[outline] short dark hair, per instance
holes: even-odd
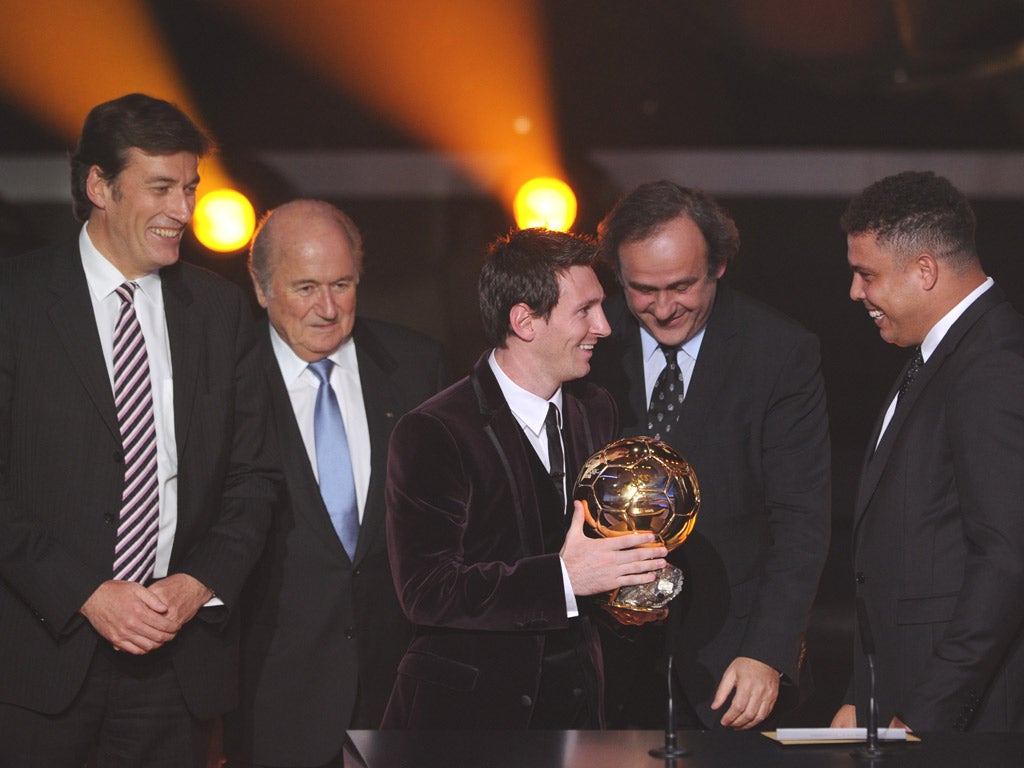
[[[86,185],[91,167],[97,165],[104,180],[113,181],[127,165],[130,149],[134,147],[152,155],[165,155],[185,151],[201,157],[211,149],[212,142],[184,113],[171,103],[139,93],[133,93],[101,104],[93,108],[85,119],[77,148],[70,157],[71,187],[75,217],[82,221],[89,219],[93,206],[87,194]]]
[[[740,246],[739,234],[734,221],[718,203],[703,191],[684,187],[666,180],[643,183],[620,198],[598,226],[599,246],[601,256],[614,267],[616,274],[620,274],[619,251],[622,245],[645,239],[655,234],[664,224],[686,215],[697,225],[707,245],[708,274],[713,275],[735,258]]]
[[[346,214],[335,206],[324,201],[312,199],[297,199],[284,204],[267,212],[258,223],[250,243],[248,263],[250,273],[266,296],[272,295],[271,284],[276,263],[273,257],[276,241],[274,222],[274,215],[277,211],[287,208],[302,207],[310,214],[318,214],[337,222],[344,232],[350,246],[357,273],[361,274],[363,270],[363,241],[361,233],[354,221]]]
[[[881,179],[867,187],[851,201],[840,219],[843,230],[849,235],[873,234],[877,243],[892,251],[897,260],[904,261],[926,251],[955,267],[963,267],[977,260],[975,240],[976,218],[968,200],[949,180],[930,171],[907,171]]]
[[[542,227],[512,231],[489,246],[478,284],[480,307],[484,332],[489,344],[496,347],[504,347],[508,336],[512,331],[509,318],[512,307],[523,302],[539,317],[547,319],[558,301],[560,293],[558,277],[574,266],[592,266],[596,258],[597,248],[593,240],[585,236],[549,230]]]

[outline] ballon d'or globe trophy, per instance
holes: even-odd
[[[591,537],[615,537],[647,532],[655,533],[657,544],[671,550],[680,545],[693,530],[700,504],[700,493],[696,475],[687,461],[671,446],[654,438],[639,436],[614,441],[592,455],[583,466],[575,485],[574,498],[586,503],[585,530]],[[637,625],[664,619],[668,612],[667,605],[683,588],[683,574],[677,567],[668,565],[656,572],[655,581],[646,584],[623,587],[613,591],[604,607],[622,624]]]

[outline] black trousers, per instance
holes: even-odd
[[[205,768],[212,722],[196,720],[189,712],[179,688],[168,650],[162,648],[141,657],[115,651],[101,639],[81,690],[67,710],[55,715],[43,714],[11,704],[0,704],[0,768],[81,768],[88,763],[96,768]]]

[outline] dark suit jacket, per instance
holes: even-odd
[[[111,573],[123,482],[123,457],[113,398],[77,243],[26,255],[5,264],[0,289],[0,576],[0,700],[48,713],[60,712],[70,703],[83,682],[99,636],[77,610]],[[255,339],[250,306],[239,289],[208,272],[180,263],[161,271],[174,381],[175,432],[178,455],[178,515],[169,572],[187,572],[215,591],[228,607],[212,622],[202,610],[168,646],[185,700],[194,715],[207,719],[233,706],[237,695],[237,600],[244,581],[261,548],[269,520],[277,476],[265,442],[266,386],[255,365]]]
[[[701,491],[701,506],[694,532],[669,558],[685,571],[685,591],[673,602],[669,622],[674,640],[676,669],[690,703],[705,725],[711,728],[721,718],[708,707],[726,666],[737,656],[751,657],[773,666],[791,682],[797,682],[803,635],[827,551],[830,527],[829,446],[826,406],[817,339],[791,320],[719,283],[713,308],[671,443],[695,468]],[[606,301],[605,311],[614,332],[596,346],[590,379],[610,390],[618,404],[624,435],[645,434],[647,425],[640,329],[620,294]]]
[[[882,422],[877,423],[862,474],[855,511],[855,566],[858,595],[865,599],[877,651],[879,721],[883,726],[897,712],[912,729],[930,731],[957,729],[1000,731],[1024,731],[1024,384],[1024,322],[995,285],[973,303],[947,333],[903,397],[876,450],[872,452]],[[866,722],[867,670],[858,642],[855,662],[855,690],[860,722]]]
[[[448,382],[441,345],[425,336],[399,326],[360,318],[352,329],[371,442],[371,475],[354,563],[350,561],[333,527],[319,491],[271,343],[269,328],[262,327],[261,362],[270,386],[272,419],[280,444],[287,490],[277,504],[267,546],[244,595],[242,706],[225,721],[228,756],[266,765],[322,765],[340,752],[347,727],[376,728],[380,722],[399,662],[411,636],[411,627],[397,602],[386,548],[384,522],[384,484],[388,441],[397,418],[432,395]]]
[[[519,729],[528,727],[539,685],[546,630],[568,628],[559,555],[544,552],[540,514],[528,446],[484,355],[467,377],[403,417],[392,435],[386,492],[389,547],[400,602],[417,629],[401,665],[382,728],[473,728]],[[615,409],[607,393],[582,381],[563,385],[563,431],[569,473],[575,473],[584,460],[611,439],[615,429]],[[600,672],[600,646],[589,622],[585,625],[586,649]]]

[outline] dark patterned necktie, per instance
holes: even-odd
[[[913,383],[920,369],[924,363],[922,352],[920,346],[917,346],[911,359],[910,364],[906,372],[900,385],[897,403],[908,390]]]
[[[565,486],[564,479],[565,475],[564,456],[561,441],[558,419],[558,409],[554,403],[549,403],[549,407],[545,422],[545,430],[548,443],[549,472],[553,483],[560,497],[565,501]]]
[[[114,579],[144,583],[152,577],[155,563],[159,522],[159,495],[157,469],[157,445],[150,375],[145,342],[134,306],[135,283],[127,282],[115,289],[122,303],[115,327],[113,341],[114,395],[124,454],[125,480],[117,533],[113,571]]]
[[[660,440],[666,440],[671,432],[677,420],[677,412],[684,399],[685,392],[683,375],[677,361],[678,347],[659,345],[666,358],[666,365],[659,376],[653,389],[648,414],[648,434]]]

